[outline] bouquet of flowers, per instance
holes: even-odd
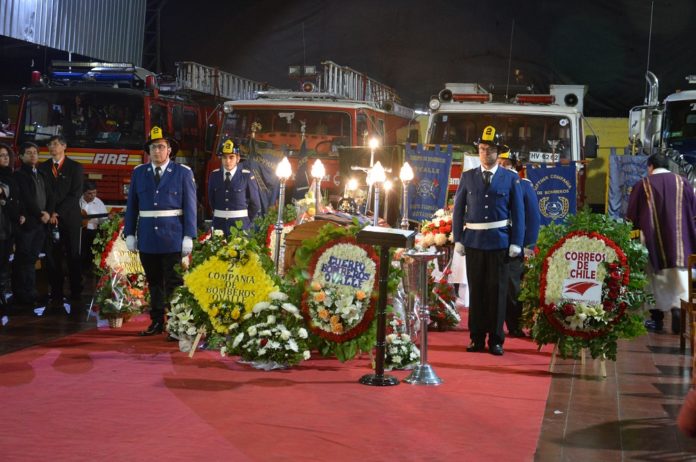
[[[422,222],[420,233],[416,239],[416,244],[421,247],[427,248],[433,245],[442,246],[453,243],[452,222],[452,210],[449,208],[445,209],[440,209],[435,212],[434,216],[431,220]]]
[[[369,304],[368,295],[362,290],[357,290],[344,286],[325,285],[315,280],[310,284],[309,305],[311,317],[317,327],[325,331],[340,335],[345,331],[350,330],[362,320],[363,314]]]
[[[93,309],[99,312],[103,318],[122,318],[126,319],[133,315],[141,312],[143,308],[147,303],[146,299],[148,295],[147,286],[144,274],[126,274],[119,270],[115,270],[102,275],[96,286]]]
[[[402,320],[393,315],[388,325],[391,331],[386,337],[385,370],[400,369],[409,369],[419,361],[420,357],[420,352],[409,336],[403,330],[404,324]]]
[[[193,341],[198,331],[199,322],[197,322],[193,306],[189,303],[185,302],[186,296],[177,288],[173,295],[166,328],[169,335],[179,340],[179,345],[180,351],[185,352],[190,351]]]
[[[452,272],[450,268],[446,268],[442,275],[438,280],[434,280],[432,276],[433,268],[429,268],[430,274],[429,280],[435,285],[429,295],[429,314],[431,322],[430,326],[436,325],[438,330],[443,331],[456,327],[461,321],[461,317],[455,303],[456,298],[456,294],[453,286],[447,282],[449,274]]]
[[[250,313],[243,315],[243,321],[238,330],[231,333],[229,340],[221,347],[221,355],[239,354],[244,362],[250,363],[253,367],[266,370],[281,368],[298,364],[302,361],[310,358],[310,353],[308,345],[308,332],[304,327],[304,322],[298,308],[288,301],[288,295],[279,291],[269,293],[269,300],[257,303]]]

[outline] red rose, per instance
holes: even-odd
[[[624,302],[620,302],[619,305],[619,307],[622,311],[626,309],[627,308],[627,304]]]
[[[612,288],[609,292],[608,296],[612,299],[616,299],[618,297],[619,293],[619,292],[618,288]]]
[[[611,279],[615,280],[619,280],[623,277],[622,276],[619,271],[612,271],[610,274]]]
[[[562,308],[563,314],[566,316],[573,316],[575,313],[575,308],[573,304],[571,303],[565,303]]]
[[[264,338],[260,340],[260,346],[262,347],[266,347],[264,346],[268,343],[268,339],[266,338]]]
[[[605,300],[603,303],[604,310],[607,311],[612,311],[614,308],[614,302],[610,300]]]

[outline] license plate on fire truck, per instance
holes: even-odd
[[[554,163],[559,162],[560,158],[560,154],[556,153],[541,152],[533,151],[529,151],[529,162],[542,163]]]

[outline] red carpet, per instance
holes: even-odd
[[[530,340],[508,339],[504,357],[464,352],[469,332],[430,332],[429,362],[446,384],[436,387],[403,385],[381,388],[359,385],[358,378],[370,372],[368,358],[343,364],[331,359],[312,359],[291,370],[267,372],[258,371],[212,352],[198,352],[193,360],[162,338],[140,338],[134,335],[147,324],[142,320],[118,330],[98,329],[0,357],[0,453],[3,461],[138,461],[142,460],[189,461],[375,461],[386,460],[413,461],[532,461],[550,385],[548,370],[550,350],[538,352]],[[406,378],[408,371],[394,371],[395,377]]]

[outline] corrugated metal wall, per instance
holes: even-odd
[[[21,40],[102,60],[116,62],[129,62],[137,65],[141,64],[143,47],[146,5],[146,0],[0,0],[0,34]]]

